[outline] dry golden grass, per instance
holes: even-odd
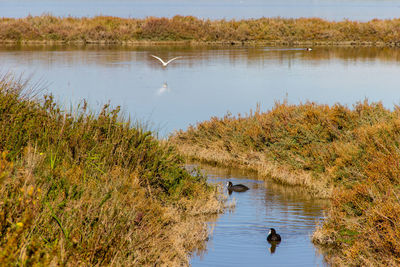
[[[217,188],[207,185],[205,177],[195,172],[190,173],[184,169],[184,163],[168,143],[161,143],[150,133],[118,116],[118,109],[111,110],[107,106],[97,115],[87,112],[85,102],[74,115],[60,109],[49,95],[42,100],[30,99],[28,94],[24,94],[24,85],[8,77],[0,80],[0,265],[43,266],[54,265],[77,266],[109,265],[116,266],[177,266],[188,265],[190,253],[203,248],[209,232],[205,223],[209,215],[221,213],[224,209],[224,200]]]
[[[293,186],[301,186],[307,188],[308,192],[315,197],[328,198],[330,195],[333,187],[328,185],[327,181],[314,179],[310,173],[302,170],[295,170],[289,166],[275,163],[266,157],[263,153],[257,152],[253,152],[240,155],[236,154],[233,155],[225,150],[223,150],[216,148],[206,148],[193,144],[177,143],[177,150],[188,159],[191,160],[219,166],[240,168],[258,172],[258,177],[266,179],[271,179],[281,184]]]
[[[127,43],[150,42],[189,42],[234,44],[253,43],[284,44],[335,44],[358,45],[384,45],[395,46],[399,45],[400,35],[400,19],[382,20],[375,19],[367,22],[350,21],[346,20],[337,22],[329,21],[318,18],[300,18],[296,19],[274,18],[268,18],[237,20],[206,20],[188,16],[175,16],[171,19],[151,17],[143,19],[127,19],[115,17],[102,16],[90,18],[76,18],[72,17],[62,18],[49,15],[44,15],[36,17],[28,17],[19,19],[7,18],[0,18],[0,42],[30,42],[53,43],[61,42],[74,43]]]
[[[400,144],[400,109],[396,106],[393,111],[384,108],[381,103],[369,103],[365,101],[354,105],[352,109],[338,104],[332,106],[309,103],[297,105],[281,104],[277,103],[271,111],[262,112],[258,109],[245,116],[234,117],[229,114],[223,118],[214,118],[190,127],[185,131],[176,132],[170,139],[187,158],[209,162],[219,165],[231,165],[254,170],[266,177],[270,177],[287,184],[304,186],[316,196],[331,198],[331,204],[326,213],[326,219],[313,235],[313,241],[321,245],[327,253],[327,260],[337,266],[347,265],[358,266],[398,266],[400,262]]]

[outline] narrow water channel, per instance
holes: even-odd
[[[258,181],[256,175],[239,170],[233,170],[200,165],[207,175],[210,183],[220,183],[225,185],[228,180],[235,184],[242,183],[251,189],[242,193],[234,192],[230,195],[225,189],[229,201],[236,201],[236,206],[233,210],[219,216],[217,220],[208,224],[213,230],[207,245],[207,250],[198,253],[191,258],[191,266],[326,266],[323,257],[313,245],[310,238],[318,221],[322,220],[324,206],[328,205],[328,201],[312,199],[304,192],[300,188],[283,186],[270,181]],[[274,248],[266,240],[269,228],[274,228],[282,236],[282,242]]]

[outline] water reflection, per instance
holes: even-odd
[[[66,64],[88,64],[101,65],[109,67],[123,68],[136,63],[145,64],[145,66],[150,68],[167,70],[171,68],[178,68],[185,67],[192,68],[210,65],[210,61],[217,58],[226,58],[230,64],[240,64],[244,62],[249,65],[259,65],[264,60],[277,60],[277,63],[283,65],[285,61],[290,60],[312,61],[314,63],[319,63],[324,64],[324,61],[339,59],[351,62],[379,61],[390,62],[400,62],[400,49],[387,47],[314,47],[312,51],[308,51],[306,47],[237,47],[225,48],[221,47],[183,46],[115,46],[96,45],[74,46],[50,45],[0,45],[0,52],[2,57],[11,56],[19,56],[19,63],[24,62],[31,63],[35,61],[41,61],[51,65],[60,64],[60,58]],[[167,59],[180,58],[172,64],[168,64],[168,68],[160,68],[160,62],[151,57],[153,53],[157,53],[161,58]]]
[[[263,266],[267,264],[271,266],[320,266],[325,265],[323,258],[312,244],[310,240],[310,236],[314,229],[316,224],[322,217],[322,208],[328,201],[311,199],[305,192],[296,188],[283,186],[269,181],[265,182],[257,180],[255,175],[241,170],[218,168],[202,165],[200,166],[208,175],[210,182],[224,184],[229,180],[236,184],[240,183],[250,187],[248,191],[241,193],[234,192],[229,196],[230,200],[235,199],[236,205],[234,210],[218,217],[216,222],[212,221],[213,233],[208,242],[206,251],[203,251],[202,257],[193,257],[191,262],[192,266]],[[275,228],[282,237],[282,242],[268,242],[267,238],[270,228]]]
[[[276,250],[276,249],[280,243],[280,241],[269,241],[268,244],[269,242],[270,246],[269,250],[271,254],[274,254]]]
[[[168,86],[167,82],[164,82],[162,86],[162,87],[157,90],[157,95],[159,95],[159,96],[164,94],[170,92],[171,89]]]
[[[289,103],[296,104],[307,100],[326,104],[340,103],[350,105],[367,98],[372,101],[382,101],[385,106],[391,108],[400,101],[398,86],[400,79],[398,74],[400,58],[400,49],[392,48],[351,48],[316,47],[311,51],[306,51],[304,47],[294,48],[280,47],[236,47],[230,48],[214,47],[160,46],[145,47],[141,46],[136,47],[90,46],[73,47],[53,46],[4,46],[0,47],[0,72],[14,71],[18,75],[23,72],[28,75],[34,73],[34,79],[43,79],[51,85],[47,91],[54,94],[61,103],[68,107],[84,98],[88,100],[90,108],[96,109],[109,101],[114,105],[122,105],[123,111],[136,119],[155,122],[154,128],[161,128],[161,135],[167,135],[175,130],[184,128],[199,121],[206,120],[213,116],[224,116],[228,110],[233,114],[241,113],[245,114],[259,103],[263,110],[270,109],[277,100],[287,99]],[[164,68],[150,55],[157,55],[164,59],[183,56]]]

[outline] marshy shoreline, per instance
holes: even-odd
[[[311,41],[298,41],[294,42],[280,41],[239,41],[235,40],[229,41],[162,41],[140,40],[122,41],[90,40],[60,41],[48,40],[0,40],[0,45],[24,45],[28,46],[41,45],[51,46],[55,45],[66,46],[82,46],[89,45],[134,47],[143,46],[147,47],[156,46],[170,46],[213,47],[263,47],[267,46],[272,47],[293,47],[297,48],[304,47],[394,47],[400,47],[400,42],[376,42],[354,41],[321,41],[317,42]]]
[[[366,101],[357,103],[351,108],[338,104],[330,106],[310,102],[305,104],[291,105],[286,102],[278,103],[270,110],[263,112],[258,108],[254,112],[244,115],[233,116],[229,114],[221,118],[213,117],[208,121],[200,122],[184,131],[179,131],[170,137],[170,141],[176,145],[179,151],[189,159],[210,163],[220,166],[234,166],[256,171],[261,178],[272,179],[283,184],[305,187],[314,197],[330,198],[330,206],[327,210],[324,222],[313,234],[312,240],[327,252],[327,261],[333,265],[376,266],[397,266],[400,262],[398,250],[400,245],[396,237],[400,232],[400,200],[399,142],[400,134],[399,107],[395,106],[393,111],[387,109],[380,103],[370,103]]]
[[[296,19],[280,18],[269,18],[234,20],[209,20],[201,19],[190,16],[175,16],[171,18],[164,18],[150,17],[143,19],[130,19],[105,16],[76,18],[72,17],[57,17],[49,15],[33,16],[18,19],[10,18],[0,18],[0,44],[98,44],[139,45],[179,44],[188,45],[251,46],[346,46],[359,46],[396,47],[400,46],[400,19],[374,20],[363,22],[345,20],[336,22],[324,20],[319,18],[300,18]]]

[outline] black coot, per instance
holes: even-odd
[[[276,232],[274,228],[270,228],[270,229],[269,233],[267,237],[267,241],[272,242],[280,242],[281,240],[281,236],[278,234]]]
[[[242,184],[233,185],[232,182],[227,182],[227,188],[229,191],[242,192],[249,190],[250,189],[246,186]]]

